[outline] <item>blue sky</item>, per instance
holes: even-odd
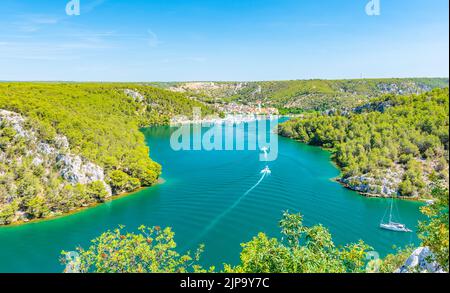
[[[0,5],[0,80],[61,80],[84,81],[180,81],[203,80],[275,80],[324,78],[329,79],[371,77],[449,77],[449,0],[380,0],[381,8],[379,16],[368,16],[365,11],[367,0],[139,0],[81,0],[81,16],[66,16],[65,6],[70,0],[1,0]]]

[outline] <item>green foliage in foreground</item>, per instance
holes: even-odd
[[[445,271],[449,272],[449,190],[438,186],[433,189],[433,195],[436,200],[437,201],[433,204],[422,208],[422,212],[429,218],[427,220],[419,224],[420,237],[424,246],[428,246],[433,252],[437,261]]]
[[[224,272],[231,273],[357,273],[370,272],[391,273],[402,266],[415,248],[411,246],[399,249],[396,254],[391,254],[380,260],[370,260],[367,256],[371,248],[363,242],[349,244],[343,247],[336,247],[328,230],[321,225],[306,227],[303,223],[303,217],[299,214],[292,214],[285,212],[280,223],[282,239],[270,238],[262,232],[249,242],[242,244],[241,262],[238,266],[224,265]],[[200,246],[193,258],[190,253],[181,256],[176,250],[176,245],[174,241],[174,234],[169,227],[163,230],[159,227],[147,228],[143,226],[139,229],[139,233],[123,233],[123,226],[113,231],[109,231],[92,241],[92,246],[87,250],[80,248],[76,249],[80,255],[79,259],[67,261],[67,253],[63,252],[62,261],[68,271],[120,273],[125,272],[141,273],[156,272],[214,272],[214,266],[206,270],[199,265],[199,259],[204,247]],[[435,259],[445,271],[449,270],[449,196],[448,189],[437,185],[434,190],[436,203],[421,210],[429,219],[419,224],[419,228],[423,246],[428,246],[434,254]]]
[[[242,244],[243,249],[241,253],[241,264],[235,267],[225,265],[225,272],[248,273],[336,273],[365,272],[366,260],[367,252],[372,249],[363,242],[349,244],[344,247],[336,247],[328,230],[321,225],[310,227],[303,226],[303,217],[298,214],[293,214],[285,213],[280,223],[283,238],[286,241],[280,241],[275,238],[270,239],[262,232],[250,242]]]
[[[360,113],[337,113],[329,115],[321,114],[306,114],[302,117],[285,122],[279,126],[279,133],[284,136],[290,137],[305,143],[332,149],[337,162],[342,169],[344,179],[363,175],[380,180],[386,179],[388,169],[402,181],[398,187],[399,193],[404,196],[416,196],[428,193],[428,183],[436,179],[448,182],[449,118],[449,88],[432,91],[421,95],[403,96],[388,96],[370,104],[365,108],[361,108]]]
[[[123,226],[113,231],[109,231],[92,241],[92,245],[89,249],[85,250],[78,248],[80,258],[71,262],[67,262],[67,253],[63,252],[62,263],[66,265],[66,270],[74,271],[82,273],[173,273],[207,272],[198,263],[200,255],[203,251],[203,246],[199,247],[194,256],[189,253],[181,255],[176,251],[176,244],[174,240],[174,234],[170,228],[161,229],[160,227],[148,228],[143,226],[139,228],[139,233],[124,233]],[[215,270],[212,267],[210,271]]]
[[[265,234],[261,233],[251,241],[242,245],[243,249],[241,256],[242,264],[235,267],[225,265],[225,272],[240,273],[270,273],[293,272],[297,273],[320,272],[365,272],[366,252],[371,248],[362,242],[351,244],[341,248],[335,246],[327,229],[320,225],[309,228],[303,225],[302,215],[285,213],[280,223],[283,236],[286,240],[269,239]],[[175,251],[176,245],[173,239],[174,233],[168,228],[162,230],[158,227],[152,228],[141,227],[138,233],[128,233],[124,234],[122,228],[112,231],[108,231],[93,241],[91,246],[88,250],[78,249],[80,256],[79,260],[71,263],[63,262],[71,269],[78,267],[79,272],[106,272],[111,273],[134,272],[206,272],[198,263],[203,247],[199,248],[194,257],[189,254],[185,255],[180,255]],[[215,271],[213,267],[207,271]]]
[[[407,246],[409,247],[397,249],[397,253],[387,255],[384,259],[380,260],[374,260],[369,263],[369,267],[373,268],[372,272],[385,273],[392,273],[402,267],[413,252],[415,248],[411,246]]]

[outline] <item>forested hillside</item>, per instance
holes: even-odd
[[[254,82],[201,82],[179,83],[160,83],[155,85],[178,92],[185,92],[198,99],[209,102],[228,102],[232,101],[245,104],[251,104],[260,101],[267,106],[277,107],[283,113],[296,113],[311,110],[328,110],[334,108],[353,107],[367,102],[371,99],[386,94],[419,94],[437,88],[448,87],[449,83],[448,78],[407,78],[403,79],[369,79],[347,80],[301,80]]]
[[[279,133],[284,136],[293,138],[302,142],[331,149],[338,164],[342,170],[342,182],[350,188],[369,195],[380,196],[387,196],[424,197],[428,196],[433,182],[439,181],[444,182],[448,185],[449,135],[449,93],[447,89],[438,89],[419,95],[394,96],[390,95],[384,97],[362,107],[357,108],[350,112],[336,112],[330,115],[315,113],[306,114],[299,118],[284,123],[279,126]]]
[[[0,83],[0,225],[12,222],[56,215],[98,202],[102,202],[113,195],[135,190],[140,187],[153,185],[157,181],[162,167],[149,158],[149,150],[144,141],[144,137],[138,128],[156,124],[166,124],[172,116],[181,114],[190,117],[194,106],[201,107],[206,115],[213,112],[201,103],[193,101],[181,94],[150,87],[133,84],[15,83]]]

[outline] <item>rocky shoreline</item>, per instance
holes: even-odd
[[[339,178],[336,178],[333,180],[340,184],[347,189],[353,191],[357,192],[360,195],[369,198],[382,198],[386,199],[395,197],[395,198],[404,200],[415,201],[426,201],[416,197],[409,197],[398,195],[399,194],[393,195],[380,194],[365,192],[361,191],[356,188],[355,187],[345,183],[343,179]]]
[[[142,187],[131,192],[127,192],[115,194],[108,199],[104,202],[100,203],[95,203],[77,208],[67,213],[57,213],[47,217],[28,220],[17,221],[7,225],[0,225],[0,229],[8,227],[16,227],[25,225],[30,224],[51,221],[71,216],[88,210],[94,208],[98,207],[106,203],[111,202],[125,198],[133,196],[142,191],[149,188],[166,183],[163,178],[159,178],[157,183],[149,187]]]

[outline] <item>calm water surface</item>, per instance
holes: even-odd
[[[207,245],[203,258],[203,264],[221,266],[223,262],[235,264],[239,261],[240,243],[248,241],[260,231],[277,238],[280,234],[277,224],[284,210],[303,213],[306,225],[322,224],[330,230],[337,244],[343,244],[363,239],[382,255],[394,251],[393,246],[402,246],[419,242],[415,233],[405,234],[379,230],[379,223],[386,210],[389,201],[382,199],[368,199],[344,188],[331,180],[340,173],[331,162],[329,153],[318,148],[307,146],[288,139],[279,138],[279,158],[269,164],[272,174],[264,179],[253,191],[244,197],[245,192],[255,185],[261,178],[260,172],[267,164],[259,161],[259,151],[228,151],[220,152],[192,151],[174,152],[170,146],[171,129],[167,127],[156,127],[143,130],[153,158],[164,166],[163,176],[166,183],[67,217],[15,227],[0,228],[0,272],[60,272],[64,268],[59,264],[60,250],[69,251],[80,245],[87,247],[92,239],[108,229],[115,229],[119,224],[126,225],[128,230],[133,231],[142,224],[149,226],[157,225],[173,227],[180,250],[193,249],[200,243]],[[397,205],[401,220],[415,230],[421,216],[418,203],[399,201]]]

